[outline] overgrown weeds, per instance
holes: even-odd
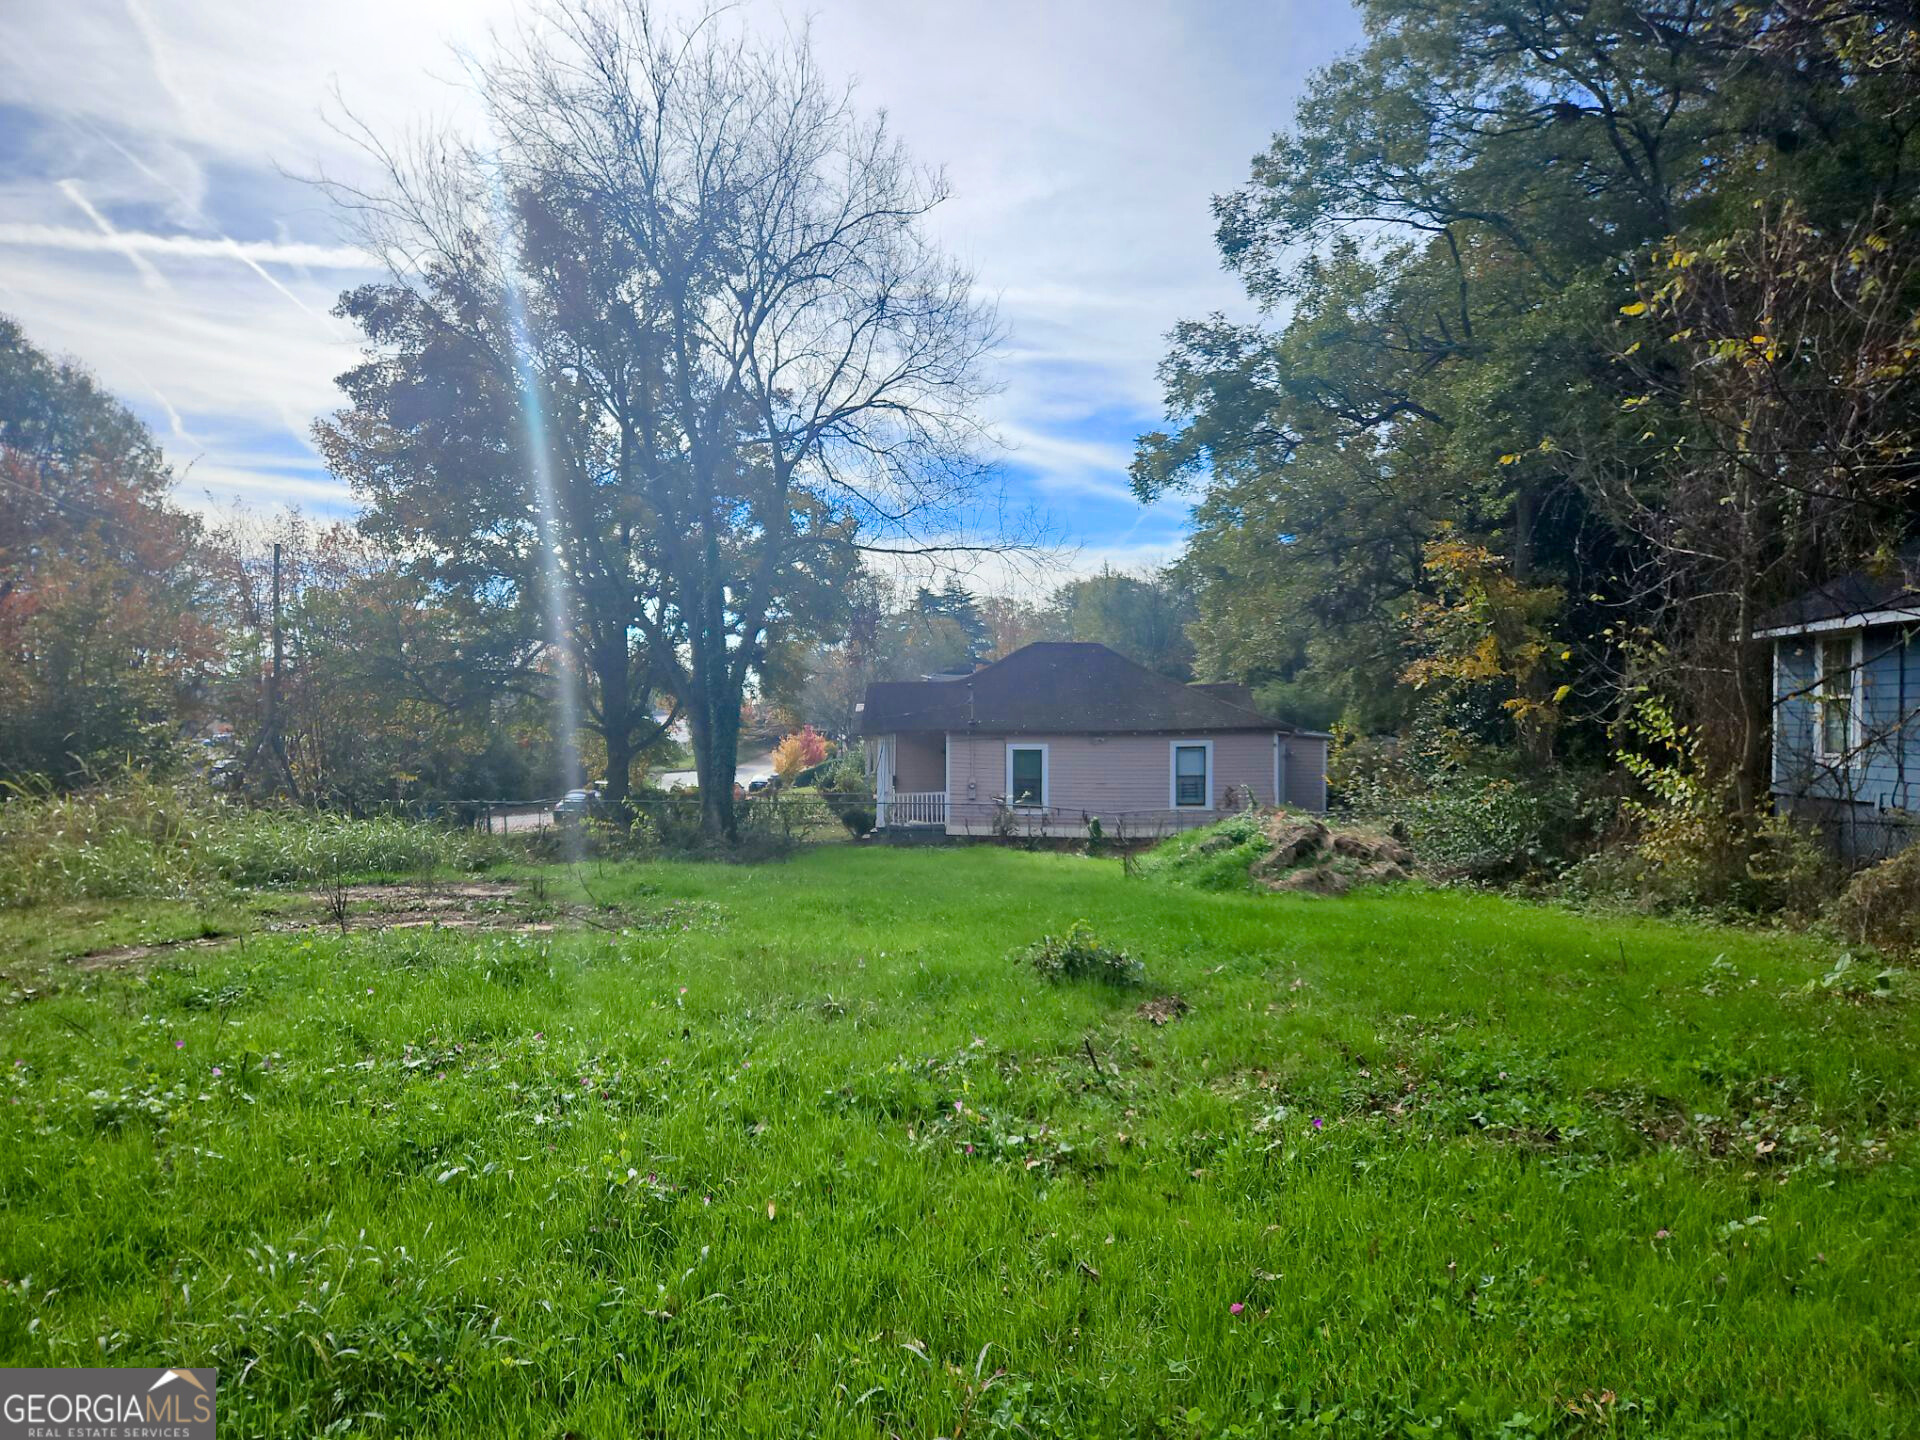
[[[191,899],[228,886],[267,886],[326,881],[342,876],[418,874],[431,869],[481,869],[498,853],[494,844],[473,832],[391,817],[359,818],[297,810],[250,810],[193,787],[132,778],[106,788],[68,794],[12,793],[0,805],[0,904],[25,905],[81,900],[150,897]]]
[[[1039,941],[1016,953],[1016,960],[1031,966],[1042,977],[1052,982],[1087,980],[1122,987],[1143,986],[1147,981],[1143,964],[1123,951],[1103,943],[1085,920],[1075,920],[1062,936],[1046,935]]]
[[[1856,875],[1832,907],[1829,918],[1848,938],[1899,955],[1920,953],[1920,845],[1915,845]]]

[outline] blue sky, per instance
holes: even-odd
[[[327,124],[340,98],[380,129],[473,122],[454,48],[480,51],[525,9],[497,0],[342,0],[298,7],[244,0],[11,0],[0,13],[0,310],[20,320],[37,344],[81,359],[155,428],[180,476],[181,499],[202,508],[347,513],[352,502],[319,462],[307,437],[312,420],[341,403],[332,379],[354,360],[353,333],[327,314],[338,290],[373,277],[316,191],[290,176],[356,173],[361,159]],[[825,69],[855,79],[861,104],[885,110],[918,159],[945,167],[955,192],[934,227],[998,304],[1008,336],[990,416],[1004,440],[1008,496],[1044,511],[1071,546],[1073,570],[1158,563],[1177,548],[1185,511],[1179,502],[1142,509],[1126,491],[1133,436],[1161,421],[1154,370],[1175,321],[1213,311],[1250,312],[1213,250],[1208,197],[1239,182],[1271,131],[1287,120],[1307,73],[1359,40],[1358,21],[1346,7],[1301,0],[1213,3],[921,3],[917,0],[747,0],[732,11],[740,25],[786,29],[809,21]]]

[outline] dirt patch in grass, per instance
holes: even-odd
[[[1187,1002],[1177,994],[1156,997],[1141,1004],[1136,1013],[1157,1027],[1166,1025],[1184,1016],[1191,1008]]]
[[[350,886],[347,893],[351,902],[377,912],[397,910],[428,911],[469,908],[484,902],[504,903],[520,895],[521,887],[515,883],[490,881],[486,882],[453,882],[445,884],[371,884]],[[321,891],[306,892],[305,899],[322,905],[327,898]]]
[[[586,913],[578,907],[516,906],[522,888],[505,882],[458,882],[445,884],[372,884],[347,887],[346,930],[355,933],[429,927],[526,933],[553,931],[560,921]],[[67,963],[84,972],[124,968],[186,952],[240,944],[247,934],[292,934],[339,929],[321,892],[309,892],[290,897],[293,904],[261,911],[262,924],[256,930],[117,946],[70,957]]]
[[[92,972],[126,968],[148,961],[186,952],[223,948],[238,943],[242,937],[238,934],[192,937],[169,941],[119,946],[70,957],[68,963],[78,970]]]

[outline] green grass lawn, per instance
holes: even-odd
[[[258,909],[106,905],[0,914],[5,970],[0,1365],[218,1364],[223,1435],[1258,1435],[1313,1421],[1332,1434],[1903,1435],[1920,1428],[1920,1264],[1915,1001],[1821,983],[1836,955],[1815,941],[1595,917],[1461,893],[1396,891],[1333,900],[1198,892],[1124,878],[1117,863],[983,848],[899,851],[839,846],[773,866],[615,865],[579,872],[601,916],[540,931],[258,929],[241,945],[172,951],[100,971],[70,957],[109,944],[245,927]],[[1007,954],[1080,917],[1146,963],[1147,991],[1048,984]],[[537,919],[580,891],[555,869],[513,902]],[[1163,1027],[1137,1013],[1143,999],[1176,992],[1191,1009]]]

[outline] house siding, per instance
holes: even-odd
[[[1863,860],[1899,847],[1914,836],[1910,813],[1920,809],[1920,646],[1911,627],[1881,626],[1843,635],[1861,634],[1862,661],[1854,689],[1859,713],[1859,749],[1848,765],[1833,765],[1820,759],[1816,745],[1819,703],[1812,692],[1818,678],[1820,635],[1787,637],[1775,642],[1773,788],[1781,807],[1812,818],[1831,829],[1844,854]]]
[[[947,825],[950,833],[992,834],[998,798],[1005,793],[1008,744],[1047,746],[1047,815],[1018,812],[1015,824],[1020,833],[1083,834],[1087,817],[1099,816],[1111,834],[1118,826],[1130,833],[1147,833],[1219,817],[1228,788],[1249,789],[1260,804],[1274,803],[1275,734],[1239,732],[1186,735],[1157,734],[1089,735],[949,734],[950,784]],[[1175,809],[1170,805],[1172,743],[1177,740],[1209,741],[1213,749],[1210,802],[1207,810]]]
[[[1284,784],[1286,804],[1315,813],[1324,813],[1327,807],[1328,740],[1325,736],[1297,734],[1283,737],[1286,754]]]
[[[893,790],[905,793],[938,792],[944,790],[946,782],[943,736],[907,733],[896,736],[893,751]]]

